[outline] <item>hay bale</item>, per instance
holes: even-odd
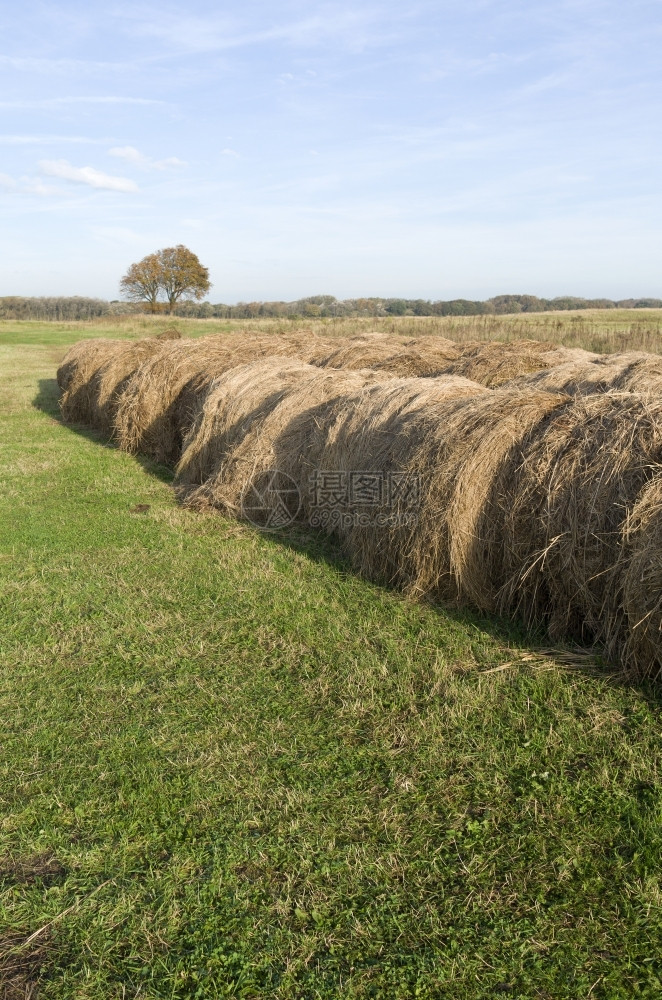
[[[657,395],[662,395],[662,357],[656,354],[647,354],[643,352],[631,352],[631,353],[606,357],[604,365],[610,372],[615,365],[617,369],[611,381],[611,387],[616,391],[636,392]]]
[[[513,387],[542,389],[546,391],[561,391],[571,394],[587,394],[609,392],[637,392],[655,395],[662,395],[662,356],[640,352],[632,352],[626,354],[601,356],[589,361],[571,361],[543,371],[523,376],[510,382]]]
[[[403,347],[412,348],[422,353],[429,351],[440,356],[453,360],[460,357],[461,351],[461,345],[453,341],[438,335],[426,335],[408,339],[403,342]]]
[[[84,381],[83,368],[92,366],[98,353],[104,351],[106,345],[119,343],[119,341],[114,341],[98,339],[90,339],[77,342],[68,349],[57,370],[57,380],[58,386],[62,392],[68,390],[73,380],[80,374],[80,382]]]
[[[368,389],[345,405],[330,428],[320,466],[344,470],[376,468],[420,478],[422,492],[419,515],[412,523],[385,525],[348,524],[339,531],[359,571],[402,587],[417,596],[427,596],[518,616],[530,624],[545,625],[554,639],[622,642],[628,623],[650,611],[651,628],[639,630],[640,642],[659,646],[658,598],[644,598],[631,583],[627,603],[623,597],[623,524],[662,457],[662,404],[631,393],[571,398],[560,394],[502,389],[462,398],[426,396],[422,406],[398,396],[398,381]],[[648,529],[647,558],[657,573],[651,554],[661,538]],[[629,655],[641,665],[646,657],[631,644]]]
[[[88,424],[109,434],[113,432],[115,415],[119,401],[131,376],[141,364],[168,349],[175,338],[169,336],[164,339],[153,337],[132,341],[98,339],[80,342],[72,347],[65,357],[58,371],[58,381],[64,391],[59,401],[64,421]]]
[[[345,470],[378,469],[405,485],[400,501],[367,524],[350,524],[340,531],[357,569],[365,575],[402,587],[415,596],[468,601],[490,609],[495,605],[498,588],[479,578],[485,567],[475,565],[478,553],[472,546],[483,518],[490,522],[489,496],[493,481],[525,435],[564,402],[564,398],[541,393],[493,392],[457,376],[428,380],[400,380],[365,392],[338,412],[321,459],[322,467]],[[408,507],[410,492],[420,486],[420,506],[413,517]]]
[[[320,493],[333,494],[332,506],[337,515],[343,514],[343,490],[347,488],[347,503],[357,512],[362,503],[350,494],[361,491],[361,481],[348,482],[346,474],[349,470],[341,465],[329,464],[329,439],[339,414],[353,409],[353,401],[364,394],[388,386],[387,394],[399,396],[402,403],[404,393],[413,392],[419,399],[425,393],[463,395],[482,393],[483,388],[464,379],[449,377],[438,379],[394,379],[390,373],[367,370],[324,370],[317,373],[313,368],[267,417],[259,429],[260,445],[272,466],[284,472],[298,484],[301,498],[301,514],[311,526],[336,530],[333,521],[324,517],[325,504],[320,499]],[[256,449],[248,437],[232,455],[232,465],[242,460],[245,467]],[[378,464],[362,470],[370,476],[373,472],[382,473],[382,466]],[[337,479],[345,475],[345,481]]]
[[[384,377],[368,371],[321,370],[297,360],[271,357],[232,370],[213,384],[186,442],[176,475],[178,494],[189,506],[219,508],[236,516],[240,514],[242,496],[247,486],[266,470],[276,469],[296,482],[302,501],[306,498],[309,476],[315,466],[325,435],[324,413],[335,401],[342,400],[365,385],[377,382]]]
[[[97,376],[100,368],[127,343],[118,340],[97,339],[83,341],[73,346],[66,355],[58,371],[58,381],[63,391],[60,400],[60,406],[63,418],[66,422],[89,424],[93,423],[96,410],[97,387]]]
[[[174,340],[178,340],[182,339],[182,334],[178,329],[174,327],[170,327],[155,336],[155,339],[162,341]]]
[[[115,432],[120,448],[132,453],[141,452],[150,455],[160,462],[174,465],[180,457],[182,444],[213,381],[231,369],[262,357],[277,356],[309,358],[319,353],[328,354],[329,345],[312,335],[268,336],[246,337],[241,334],[203,338],[166,345],[162,351],[137,369],[121,398],[115,418]]]
[[[414,377],[421,377],[428,378],[446,375],[450,359],[432,355],[426,352],[422,352],[410,347],[405,351],[395,353],[369,366],[374,370],[389,374],[395,377],[405,378]],[[446,377],[455,377],[450,374]]]
[[[459,358],[457,346],[442,338],[431,337],[402,341],[392,337],[383,336],[375,339],[355,338],[341,343],[328,355],[316,358],[312,362],[323,367],[349,370],[370,369],[378,370],[396,377],[431,377],[447,373],[449,366]]]
[[[127,386],[132,375],[145,361],[160,353],[168,343],[152,338],[147,338],[136,342],[122,344],[98,370],[90,381],[91,415],[90,423],[103,432],[109,435],[113,434],[115,416],[120,399]]]
[[[372,369],[386,372],[399,377],[436,377],[441,375],[463,377],[455,372],[455,366],[461,356],[457,345],[440,337],[416,338],[405,343],[403,348],[381,361],[371,365]]]
[[[658,468],[649,485],[644,489],[628,514],[623,531],[623,552],[618,577],[622,580],[624,623],[614,622],[607,637],[608,647],[613,656],[619,656],[626,670],[636,678],[658,679],[662,670],[662,468]]]
[[[579,348],[568,348],[563,346],[559,346],[551,350],[543,352],[542,356],[545,362],[551,367],[571,362],[582,362],[597,361],[605,356]]]
[[[366,369],[385,361],[397,353],[402,352],[402,342],[394,338],[377,336],[373,338],[360,337],[341,341],[333,345],[332,349],[324,354],[314,361],[319,367],[350,370]]]
[[[609,393],[575,397],[522,442],[514,468],[504,469],[494,486],[491,502],[495,509],[494,523],[498,524],[502,585],[498,608],[521,615],[528,623],[545,623],[553,638],[574,637],[582,641],[602,641],[622,631],[622,533],[636,501],[662,459],[662,401],[632,393]],[[479,534],[476,547],[486,544]]]
[[[554,367],[523,375],[508,382],[507,385],[512,388],[562,392],[573,395],[606,392],[613,388],[613,380],[620,370],[617,364],[613,363],[609,366],[591,361],[580,360],[567,362]]]
[[[460,358],[445,370],[449,373],[459,375],[492,388],[502,385],[521,375],[549,367],[549,363],[545,360],[545,356],[555,345],[543,342],[521,340],[509,342],[483,342],[461,345]]]

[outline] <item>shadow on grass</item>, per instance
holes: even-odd
[[[485,671],[487,675],[510,671],[513,676],[521,670],[556,669],[623,690],[635,690],[653,710],[662,711],[662,686],[657,682],[630,675],[618,663],[607,661],[600,646],[582,646],[569,640],[565,643],[551,643],[544,626],[532,627],[517,619],[441,602],[425,601],[416,602],[388,585],[363,577],[373,590],[391,598],[396,597],[412,606],[424,607],[442,619],[464,627],[470,632],[487,635],[501,645],[508,654],[508,663]],[[296,526],[285,531],[262,533],[265,542],[298,554],[304,554],[310,560],[332,566],[338,575],[354,579],[359,578],[349,559],[337,541],[322,534]]]
[[[58,422],[64,428],[70,432],[104,447],[116,449],[115,443],[101,432],[82,424],[73,424],[65,422],[62,417],[59,405],[60,390],[55,379],[41,379],[38,383],[38,392],[32,401],[33,407],[39,410]],[[158,463],[146,456],[137,455],[133,457],[146,473],[163,482],[168,484],[172,483],[174,476],[173,471],[167,467]]]
[[[549,648],[549,640],[543,628],[533,629],[516,620],[470,609],[430,602],[424,605],[441,617],[490,636],[508,649],[537,652],[555,662],[563,664],[570,672],[578,672],[618,686],[635,687],[651,703],[662,708],[662,693],[656,684],[627,677],[617,665],[604,662],[599,651],[571,645]],[[304,555],[311,561],[331,566],[339,575],[356,578],[356,574],[346,554],[336,540],[319,532],[299,526],[277,532],[261,532],[266,543]],[[59,388],[55,379],[42,379],[32,405],[58,422],[69,431],[104,447],[116,448],[115,443],[100,432],[83,425],[64,423],[59,406]],[[145,456],[133,455],[135,460],[147,474],[167,484],[173,483],[174,474],[171,469]],[[371,580],[370,585],[386,595],[395,595],[395,590]]]

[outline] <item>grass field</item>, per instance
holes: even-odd
[[[353,577],[332,545],[307,535],[265,536],[234,522],[184,511],[174,504],[168,470],[123,454],[87,430],[65,427],[59,420],[54,370],[67,344],[87,335],[132,335],[154,328],[149,319],[120,324],[0,324],[0,803],[0,997],[27,997],[37,981],[41,998],[204,998],[493,1000],[497,996],[551,1000],[658,998],[662,993],[662,751],[659,688],[625,686],[617,673],[591,658],[541,650],[541,640],[501,621],[414,603]],[[629,336],[633,348],[660,342],[661,314],[650,313],[637,332],[617,327],[618,317],[581,317],[596,328],[582,347]],[[191,333],[232,325],[176,321]],[[551,340],[576,337],[571,325]]]

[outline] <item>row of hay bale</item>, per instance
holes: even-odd
[[[662,664],[662,560],[662,404],[657,393],[659,358],[642,355],[605,358],[532,344],[518,345],[457,345],[434,338],[432,344],[376,336],[341,343],[294,336],[274,338],[206,338],[196,341],[89,342],[72,350],[58,373],[65,419],[90,423],[116,435],[121,446],[173,463],[177,460],[176,487],[183,503],[239,514],[246,485],[261,472],[276,468],[296,482],[302,502],[298,517],[310,524],[316,512],[310,483],[316,469],[340,476],[375,472],[421,488],[417,502],[406,489],[370,508],[370,518],[339,518],[326,526],[341,538],[358,571],[417,595],[509,614],[548,628],[553,637],[599,642],[638,675],[656,674]]]
[[[299,517],[311,523],[311,474],[316,470],[344,474],[377,471],[420,483],[420,505],[411,519],[405,498],[399,508],[372,509],[367,523],[336,519],[329,528],[343,540],[358,572],[416,595],[514,615],[531,624],[545,625],[554,638],[599,642],[638,674],[656,673],[662,661],[660,589],[662,566],[658,548],[662,519],[662,402],[630,392],[575,396],[509,387],[491,390],[456,375],[429,379],[380,379],[378,373],[321,370],[294,360],[269,359],[230,371],[215,383],[186,441],[176,478],[180,499],[196,508],[213,506],[235,516],[240,510],[243,490],[262,470],[279,469],[296,481],[303,502]]]
[[[376,333],[343,340],[325,340],[309,334],[259,336],[229,335],[180,340],[177,331],[167,331],[160,336],[137,341],[93,340],[79,342],[68,352],[58,371],[62,413],[67,422],[87,424],[115,437],[120,447],[130,452],[146,452],[161,462],[175,464],[193,417],[214,380],[235,366],[267,356],[293,357],[322,368],[353,370],[370,369],[389,377],[434,377],[453,374],[493,387],[564,362],[579,363],[589,352],[570,351],[548,344],[526,341],[506,344],[474,343],[459,345],[438,336],[406,340]]]

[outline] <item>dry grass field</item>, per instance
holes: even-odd
[[[144,337],[173,325],[189,336],[235,331],[250,333],[288,333],[308,331],[327,337],[354,336],[372,330],[405,337],[438,335],[457,341],[534,339],[604,353],[631,350],[662,352],[662,310],[614,310],[536,313],[503,316],[358,318],[311,320],[202,320],[147,316],[112,317],[80,323],[46,323],[27,321],[0,321],[0,334],[3,342],[38,342],[44,337],[50,342],[68,344],[85,337],[105,336],[125,338]]]

